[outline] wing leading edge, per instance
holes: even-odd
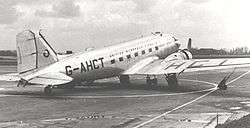
[[[240,67],[250,67],[250,58],[235,58],[227,59],[229,58],[225,59],[200,59],[180,60],[175,60],[167,61],[160,59],[162,60],[157,60],[153,62],[150,63],[142,68],[141,68],[135,72],[127,72],[130,70],[125,71],[124,74],[129,75],[135,74],[148,75],[152,74],[153,75],[167,74],[174,73],[179,73],[184,71],[187,72],[203,71],[210,70],[222,69]]]

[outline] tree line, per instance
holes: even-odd
[[[17,56],[17,54],[16,50],[0,50],[0,56]]]
[[[221,49],[205,48],[193,48],[190,50],[193,55],[250,55],[250,49],[249,51],[248,47],[235,47],[237,48],[227,49]]]

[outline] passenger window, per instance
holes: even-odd
[[[136,58],[138,56],[138,52],[137,51],[134,55]]]
[[[127,59],[130,59],[131,57],[130,53],[128,56],[127,54]]]
[[[112,59],[111,62],[111,64],[114,64],[115,63],[115,59]]]
[[[156,45],[155,50],[159,50],[158,45],[157,47]]]
[[[152,52],[152,48],[149,48],[149,52]]]
[[[142,53],[142,55],[145,54],[145,50],[143,50]]]
[[[123,61],[123,57],[121,57],[120,56],[119,61]]]

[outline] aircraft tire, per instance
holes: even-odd
[[[51,95],[52,93],[52,86],[46,86],[44,89],[44,93],[47,95]]]
[[[158,82],[157,78],[153,78],[152,81],[152,82],[153,85],[157,85],[158,83]]]
[[[120,83],[123,85],[127,85],[131,83],[130,82],[129,75],[123,75],[119,76]]]
[[[175,74],[169,74],[166,79],[168,83],[168,86],[173,89],[176,88],[178,88],[179,84],[178,83],[177,75]]]

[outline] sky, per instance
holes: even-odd
[[[232,48],[237,47],[246,46],[250,48],[250,15],[249,0],[0,0],[0,49],[11,50],[16,49],[16,34],[24,30],[29,29],[35,32],[41,29],[47,40],[56,51],[61,52],[68,50],[81,51],[89,47],[98,48],[103,47],[133,39],[145,35],[150,35],[151,32],[159,31],[172,34],[181,41],[182,47],[186,47],[188,38],[192,38],[194,47]]]

